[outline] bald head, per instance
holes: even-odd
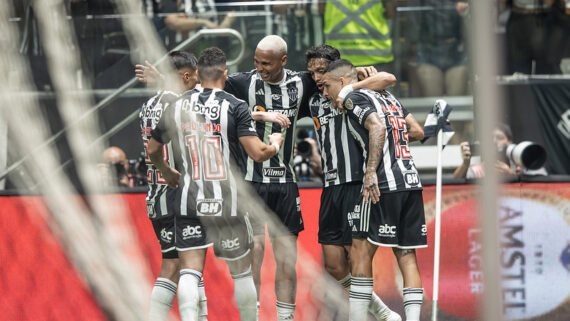
[[[287,44],[284,39],[276,35],[270,35],[265,37],[258,43],[257,48],[263,50],[268,51],[272,51],[277,54],[282,55],[286,55],[287,53]]]
[[[126,167],[124,168],[128,168],[128,161],[125,154],[123,150],[117,147],[113,146],[112,146],[104,150],[103,156],[105,164],[106,163],[121,163]]]

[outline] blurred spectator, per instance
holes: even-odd
[[[506,31],[507,49],[507,59],[509,66],[509,73],[513,73],[517,72],[527,74],[548,74],[555,73],[557,70],[553,67],[552,56],[556,51],[560,50],[559,43],[555,44],[551,42],[556,48],[552,53],[549,49],[549,35],[552,24],[552,18],[550,14],[554,0],[512,0],[510,9],[511,13],[507,23]],[[568,29],[564,32],[568,33]]]
[[[563,70],[561,65],[562,59],[567,58],[570,60],[570,0],[554,0],[551,13],[552,22],[551,29],[549,33],[549,42],[547,50],[550,61],[551,69],[556,73],[570,73],[570,66],[566,67],[568,71]]]
[[[107,186],[111,186],[134,187],[134,180],[129,175],[129,162],[123,150],[114,146],[106,148],[103,154],[103,164],[98,164],[98,169],[101,177]]]
[[[498,173],[505,175],[517,175],[520,171],[526,175],[547,175],[546,170],[542,168],[535,170],[522,169],[512,162],[506,157],[505,150],[508,145],[513,143],[513,139],[512,132],[509,126],[505,124],[500,124],[493,130],[493,141],[497,148],[497,150],[503,158],[496,161],[495,167]],[[485,173],[478,142],[475,143],[463,142],[460,145],[460,149],[463,162],[455,171],[453,175],[454,178],[464,178],[471,179],[484,177]]]
[[[468,7],[466,2],[454,0],[422,0],[422,6],[434,7],[421,13],[420,35],[416,63],[416,74],[422,96],[455,96],[467,94],[468,72],[467,61],[464,38],[464,19],[468,13]]]
[[[114,186],[127,187],[142,186],[147,184],[146,170],[146,166],[144,158],[144,152],[137,160],[128,160],[123,150],[119,147],[111,146],[104,151],[103,156],[103,162],[97,165],[100,177],[105,186]]]
[[[344,59],[351,61],[356,66],[366,66],[373,65],[380,71],[385,71],[393,73],[393,61],[392,42],[390,30],[392,19],[395,15],[397,2],[393,0],[328,0],[325,7],[324,28],[326,43],[338,49]]]
[[[303,181],[320,180],[322,176],[322,169],[321,158],[317,142],[311,136],[307,130],[303,129],[299,129],[297,132],[297,142],[295,146],[294,169],[298,180]]]
[[[147,15],[154,15],[153,20],[156,28],[164,39],[167,48],[172,48],[191,32],[203,28],[229,28],[236,18],[229,12],[220,24],[218,20],[218,14],[213,0],[152,0],[152,6],[147,3]],[[152,7],[152,14],[150,9]]]

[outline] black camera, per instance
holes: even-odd
[[[142,186],[147,185],[148,181],[147,180],[147,167],[145,161],[144,152],[142,152],[137,159],[133,159],[129,160],[129,172],[130,176],[134,179],[134,186]]]
[[[469,145],[471,156],[481,156],[480,142],[478,141],[473,141],[475,142],[470,142]]]
[[[309,132],[305,129],[299,129],[297,133],[297,154],[305,158],[305,157],[309,157],[312,153],[312,146],[309,142],[305,141],[305,138],[309,138]]]

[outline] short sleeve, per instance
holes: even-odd
[[[237,127],[237,137],[248,136],[258,136],[253,126],[253,118],[250,110],[245,102],[241,102],[236,106],[235,113],[235,119]]]
[[[154,139],[163,144],[166,144],[171,141],[173,135],[172,134],[175,129],[174,121],[174,117],[175,105],[169,104],[165,109],[161,118],[155,128],[151,131],[151,135]]]
[[[248,92],[249,84],[251,80],[251,73],[246,73],[240,72],[242,73],[236,73],[229,76],[226,80],[224,90],[229,93],[240,99],[244,100],[248,100]]]
[[[311,117],[310,106],[309,101],[312,96],[316,93],[318,93],[318,89],[314,81],[308,72],[302,72],[298,74],[301,78],[303,85],[303,95],[298,115],[298,119],[306,117]]]
[[[407,117],[408,114],[410,114],[408,110],[404,107],[402,106],[403,117],[405,117],[403,118]]]
[[[360,93],[355,90],[347,95],[344,101],[343,106],[347,113],[348,117],[359,123],[360,125],[364,127],[364,124],[368,116],[373,113],[377,112],[376,108],[370,98],[364,94]]]

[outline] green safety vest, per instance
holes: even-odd
[[[392,52],[392,41],[390,37],[389,28],[388,24],[384,16],[385,9],[381,0],[327,0],[325,11],[324,28],[326,43],[336,48],[340,51],[342,58],[351,61],[355,66],[372,65],[391,62],[394,58]]]

